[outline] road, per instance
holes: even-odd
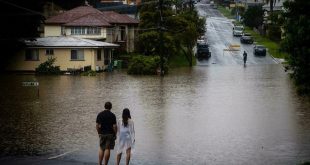
[[[253,51],[253,44],[240,44],[240,37],[234,37],[232,34],[232,26],[233,28],[232,20],[226,18],[216,9],[211,8],[210,5],[205,2],[207,1],[203,1],[200,3],[196,4],[196,8],[198,11],[199,15],[206,18],[206,28],[207,30],[205,34],[205,38],[207,38],[207,42],[209,43],[212,56],[209,60],[202,61],[198,62],[198,65],[243,65],[243,56],[242,58],[243,51],[246,51],[248,55],[247,65],[257,65],[274,64],[279,63],[267,53],[267,55],[262,57],[263,56],[254,56]],[[222,51],[228,48],[230,44],[235,44],[240,45],[240,51]]]
[[[103,110],[105,101],[111,101],[113,105],[112,111],[119,120],[122,116],[122,110],[126,107],[130,109],[132,118],[135,123],[136,141],[132,156],[131,164],[136,165],[238,165],[242,164],[261,165],[269,164],[276,165],[287,165],[298,164],[305,161],[310,161],[310,101],[297,95],[295,88],[281,64],[277,64],[270,55],[260,58],[252,56],[252,45],[241,45],[241,50],[247,50],[249,60],[246,68],[242,65],[242,52],[222,52],[230,43],[239,43],[239,38],[232,36],[232,26],[231,21],[221,16],[219,12],[204,4],[197,4],[200,15],[207,16],[207,39],[211,46],[212,56],[209,60],[199,62],[197,66],[171,69],[168,74],[163,77],[157,76],[138,76],[128,75],[126,70],[116,70],[111,73],[100,73],[96,76],[44,76],[11,74],[1,75],[0,88],[0,163],[9,165],[28,164],[66,165],[81,164],[93,165],[97,164],[99,140],[95,127],[95,120],[98,113]],[[22,86],[22,81],[39,81],[40,97],[38,97],[36,88]],[[115,164],[116,150],[111,151],[110,164]],[[122,164],[125,164],[123,155]]]

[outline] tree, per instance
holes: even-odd
[[[160,54],[160,43],[164,43],[163,45],[164,55],[167,59],[170,56],[178,54],[184,54],[188,60],[190,66],[192,66],[192,50],[195,45],[197,38],[205,32],[205,20],[199,17],[197,11],[188,8],[178,11],[177,13],[172,10],[172,1],[164,1],[163,9],[162,13],[159,12],[157,3],[151,3],[145,2],[147,5],[142,6],[140,9],[140,22],[139,26],[141,31],[139,35],[139,41],[140,49],[139,51],[147,55],[156,55]],[[160,28],[164,31],[163,39],[161,41],[159,32]],[[180,3],[177,1],[173,1],[173,3]],[[180,53],[182,49],[183,53]]]
[[[263,21],[263,12],[264,14],[262,7],[263,6],[257,5],[255,6],[251,6],[247,9],[243,15],[243,21],[245,24],[246,25],[252,28],[255,27],[257,28],[258,27],[261,25],[262,25]]]
[[[305,94],[310,94],[310,49],[309,45],[310,41],[310,20],[308,11],[310,7],[310,1],[300,0],[295,0],[293,1],[287,1],[284,3],[285,11],[283,14],[284,19],[284,23],[283,27],[284,31],[284,37],[285,37],[283,41],[282,46],[289,54],[288,59],[288,66],[285,68],[292,71],[291,76],[294,79],[300,93]]]
[[[205,32],[205,19],[201,18],[199,18],[198,14],[195,10],[193,11],[188,10],[179,15],[179,25],[175,23],[175,27],[183,27],[182,32],[176,34],[175,39],[176,37],[177,44],[180,49],[186,57],[187,61],[188,59],[189,66],[192,66],[193,49],[196,43],[198,37],[204,34]],[[183,26],[178,26],[181,25]]]

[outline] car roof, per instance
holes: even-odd
[[[265,48],[265,46],[261,45],[256,45],[256,47],[261,47]]]

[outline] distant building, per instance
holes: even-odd
[[[273,11],[278,11],[283,10],[283,3],[287,0],[274,0],[273,9]],[[270,4],[268,3],[269,4],[265,4],[263,7],[264,10],[269,11],[270,11]]]
[[[101,0],[100,3],[105,3],[118,2],[122,2],[123,4],[134,5],[140,5],[141,4],[141,0]]]
[[[245,7],[246,10],[249,6],[254,6],[259,5],[263,6],[264,4],[264,0],[235,0],[236,3],[240,3],[244,5],[243,6]]]

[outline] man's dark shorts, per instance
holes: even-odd
[[[100,146],[102,150],[109,149],[114,149],[115,143],[115,139],[113,134],[99,134],[100,142]]]

